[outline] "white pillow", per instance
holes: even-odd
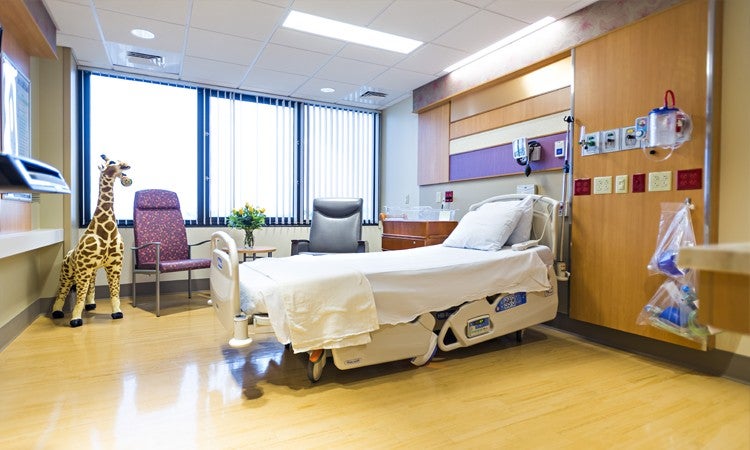
[[[482,205],[479,209],[469,212],[462,218],[457,226],[444,242],[443,246],[496,251],[501,249],[516,226],[520,218],[521,211],[517,206],[517,202],[495,202]]]
[[[532,196],[528,196],[517,203],[517,207],[521,210],[521,215],[516,227],[508,239],[506,244],[511,245],[517,243],[524,242],[531,239],[534,200]]]

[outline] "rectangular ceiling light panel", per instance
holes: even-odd
[[[282,25],[288,28],[332,38],[400,53],[407,54],[419,47],[423,42],[395,35],[316,16],[292,10]]]

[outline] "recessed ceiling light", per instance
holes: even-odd
[[[132,29],[130,33],[136,37],[143,39],[153,39],[155,36],[155,34],[147,30],[143,29]]]
[[[324,93],[330,93],[335,92],[335,89],[333,88],[328,87],[325,87],[320,89],[320,91]]]
[[[548,16],[518,31],[495,43],[446,68],[442,71],[447,72],[451,72],[479,59],[487,55],[540,29],[556,20],[554,17]]]
[[[424,43],[423,42],[399,36],[341,22],[292,10],[282,25],[297,30],[368,46],[406,54],[411,52]]]

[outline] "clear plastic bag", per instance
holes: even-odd
[[[641,325],[649,325],[698,342],[703,342],[707,336],[711,334],[708,328],[697,321],[698,303],[693,285],[687,281],[688,276],[680,279],[669,278],[658,288],[655,294],[639,315],[637,323]]]
[[[651,274],[660,274],[669,277],[662,284],[648,303],[641,311],[636,322],[641,325],[650,325],[698,342],[704,342],[707,336],[711,334],[708,328],[697,321],[698,301],[695,290],[695,273],[677,265],[677,256],[681,247],[694,246],[696,242],[690,215],[691,205],[687,203],[663,203],[656,249],[647,267]]]
[[[677,266],[676,260],[680,247],[694,246],[696,242],[690,215],[691,204],[686,203],[662,203],[662,207],[659,230],[659,234],[655,251],[648,265],[649,271],[653,274],[663,274],[670,277],[681,277],[685,275],[686,271]]]

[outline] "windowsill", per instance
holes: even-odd
[[[0,259],[24,253],[55,244],[62,242],[64,237],[62,229],[39,229],[25,232],[7,233],[0,233]]]

